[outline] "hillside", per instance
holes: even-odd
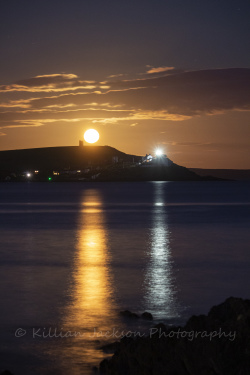
[[[68,147],[55,147],[19,150],[3,151],[0,152],[0,181],[41,181],[110,181],[191,181],[216,180],[216,178],[210,177],[204,178],[184,167],[178,165],[169,160],[169,166],[166,166],[161,158],[149,163],[145,162],[141,164],[141,157],[139,156],[126,154],[110,146],[72,146]]]
[[[69,169],[71,170],[80,169],[92,164],[96,164],[100,165],[112,163],[112,157],[116,156],[124,161],[136,161],[141,159],[141,157],[133,155],[129,155],[109,146],[86,146],[82,147],[76,146],[70,146],[66,147],[54,147],[5,151],[0,151],[0,171],[15,172],[23,172],[29,170],[56,170]]]
[[[206,176],[210,176],[218,178],[231,180],[248,181],[250,180],[250,170],[224,169],[207,169],[189,168],[189,170],[199,175],[204,177]]]
[[[173,163],[170,167],[162,166],[153,166],[151,167],[137,166],[125,168],[115,168],[106,170],[98,176],[97,180],[100,181],[194,181],[213,180],[216,178],[204,178],[190,171],[186,168]]]

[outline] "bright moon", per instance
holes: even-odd
[[[84,140],[89,143],[94,143],[98,141],[99,137],[99,133],[94,129],[88,129],[84,134]]]

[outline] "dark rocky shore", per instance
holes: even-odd
[[[107,353],[114,353],[110,359],[104,359],[100,364],[99,369],[93,369],[94,374],[109,375],[250,375],[250,300],[231,297],[221,304],[213,307],[207,315],[192,316],[183,327],[168,327],[163,324],[159,324],[150,328],[149,335],[141,337],[125,337],[118,342],[104,346],[103,350]],[[146,314],[140,317],[128,311],[124,311],[120,314],[127,318],[151,320],[151,316]],[[4,371],[0,375],[13,375],[8,371]]]
[[[250,301],[231,297],[221,304],[212,308],[208,315],[192,316],[184,327],[167,327],[162,323],[151,328],[149,336],[136,338],[126,337],[114,345],[115,354],[109,359],[104,359],[99,366],[99,373],[110,375],[228,375],[250,375]]]

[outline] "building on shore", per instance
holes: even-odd
[[[150,154],[146,154],[146,156],[142,157],[142,166],[148,167],[159,166],[164,166],[168,167],[172,165],[174,163],[166,156],[168,155],[164,154],[157,155],[154,157]]]

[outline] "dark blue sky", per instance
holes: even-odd
[[[249,67],[250,59],[250,1],[222,1],[218,0],[200,1],[165,1],[106,1],[102,0],[80,1],[35,0],[16,1],[10,0],[1,2],[1,48],[2,54],[0,76],[2,84],[40,74],[49,74],[57,72],[72,72],[90,79],[100,79],[111,74],[142,72],[146,65],[160,66],[164,65],[187,69],[221,68],[228,67]]]

